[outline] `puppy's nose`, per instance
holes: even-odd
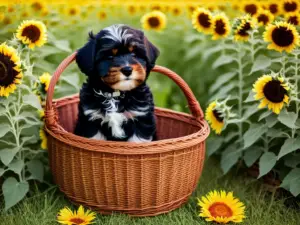
[[[122,68],[121,71],[125,76],[130,76],[132,73],[132,67],[128,66],[126,66]]]

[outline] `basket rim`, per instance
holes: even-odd
[[[75,135],[75,134],[66,131],[59,125],[58,127],[54,127],[45,125],[46,132],[54,138],[62,142],[78,149],[83,149],[89,151],[96,152],[131,155],[133,154],[138,155],[161,153],[169,152],[176,150],[180,150],[194,146],[206,140],[209,135],[209,131],[210,129],[207,122],[204,119],[200,121],[193,116],[185,113],[175,111],[168,109],[156,107],[155,111],[157,115],[167,117],[171,116],[186,123],[188,123],[199,127],[198,131],[191,134],[180,137],[160,140],[151,142],[143,143],[121,142],[112,141],[96,140],[91,139]],[[69,96],[54,100],[54,108],[56,109],[69,103],[65,100],[77,100],[78,94]]]

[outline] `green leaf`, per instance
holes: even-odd
[[[240,156],[241,156],[241,152],[237,147],[236,145],[231,145],[222,153],[221,160],[221,167],[223,171],[224,175],[225,174],[237,163]]]
[[[291,191],[291,193],[295,196],[299,195],[300,193],[300,168],[296,168],[292,170],[291,170],[283,180],[281,186],[279,187],[285,188],[287,190]]]
[[[5,210],[7,210],[18,203],[19,201],[23,199],[29,190],[29,186],[28,182],[24,181],[22,182],[18,182],[15,178],[11,177],[8,177],[4,182],[2,186],[3,196],[4,194],[5,206]]]
[[[63,75],[61,78],[62,81],[64,81],[70,85],[76,88],[77,89],[79,89],[79,75],[76,73],[71,73],[69,74]]]
[[[235,61],[234,57],[233,57],[229,55],[222,55],[217,59],[215,59],[217,60],[213,63],[212,68],[215,69],[221,66],[225,66],[224,65],[232,63],[234,61]]]
[[[227,73],[226,73],[222,75],[218,76],[217,80],[216,80],[210,88],[209,91],[209,93],[212,93],[219,89],[220,87],[231,80],[236,74],[236,72],[229,72]]]
[[[247,120],[248,118],[254,114],[259,111],[259,110],[256,104],[248,106],[247,107],[245,111],[243,116],[243,120]]]
[[[287,154],[285,158],[284,156],[284,165],[291,168],[296,168],[300,163],[300,154],[296,155],[290,154],[288,156]]]
[[[256,101],[258,101],[254,99],[254,94],[251,90],[248,95],[248,96],[244,102],[247,103]]]
[[[23,98],[23,103],[31,106],[35,108],[36,109],[41,110],[42,108],[39,100],[37,96],[33,94],[28,94],[30,95],[24,95]]]
[[[260,171],[258,179],[259,178],[263,176],[272,170],[273,167],[275,166],[277,159],[276,155],[272,152],[265,152],[261,157],[259,163],[259,165]]]
[[[67,40],[55,40],[53,43],[55,47],[56,47],[61,50],[66,52],[70,52],[72,51],[70,47],[70,42]]]
[[[7,133],[11,131],[11,128],[9,124],[1,124],[0,133],[0,138],[1,138],[7,134]]]
[[[245,155],[244,153],[244,158],[245,164],[248,166],[246,167],[251,167],[259,158],[261,155],[263,151],[260,147],[256,146],[253,146],[247,149],[246,150]]]
[[[28,171],[31,173],[31,177],[30,178],[36,179],[42,182],[43,181],[44,173],[44,168],[43,163],[39,160],[32,160],[27,163],[27,165]]]
[[[278,159],[279,159],[285,155],[286,155],[299,149],[300,147],[300,138],[288,138],[290,139],[286,139],[280,150],[278,157]]]
[[[24,146],[26,144],[34,144],[38,142],[39,140],[39,136],[33,135],[32,136],[24,137],[21,138],[21,145]]]
[[[257,124],[251,124],[249,128],[245,133],[243,137],[244,141],[244,148],[247,148],[253,144],[267,131],[267,127],[265,125]]]
[[[273,114],[269,115],[269,116],[265,118],[266,123],[268,127],[268,128],[272,128],[278,121],[277,116]]]
[[[280,113],[278,117],[278,119],[281,123],[290,128],[294,128],[296,127],[295,124],[298,117],[298,114],[297,114],[293,112],[289,112],[285,109],[283,109]]]
[[[9,170],[10,170],[16,173],[16,174],[20,174],[24,166],[24,161],[22,160],[18,160],[8,165]]]
[[[265,112],[261,114],[258,120],[259,121],[260,121],[265,118],[271,115],[272,113],[272,112],[268,110],[268,111]]]
[[[207,156],[209,157],[215,153],[221,146],[223,142],[224,141],[222,137],[216,137],[214,138],[209,138],[207,141],[207,148],[206,146],[207,152]]]
[[[6,166],[10,164],[10,162],[11,162],[18,151],[18,149],[16,146],[15,148],[5,149],[0,150],[0,158],[4,165],[6,165]]]
[[[272,63],[271,59],[263,55],[259,55],[255,60],[252,67],[250,74],[251,74],[258,71],[262,71],[270,67],[271,63]]]
[[[0,177],[4,174],[5,170],[2,168],[0,168]]]

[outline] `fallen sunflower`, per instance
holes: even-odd
[[[231,29],[230,24],[228,17],[224,14],[223,13],[214,16],[212,21],[213,31],[213,35],[212,39],[215,40],[222,38],[223,38],[227,37],[230,33]]]
[[[5,43],[4,43],[0,45],[0,96],[3,97],[3,96],[8,97],[10,93],[14,92],[16,88],[16,84],[20,84],[23,76],[21,69],[21,62],[19,57],[15,49],[6,45]]]
[[[217,108],[217,102],[215,101],[211,103],[210,104],[206,110],[205,116],[206,120],[210,123],[211,128],[217,133],[215,134],[220,134],[224,126],[224,114],[221,110]]]
[[[255,16],[256,19],[259,26],[264,26],[272,22],[273,22],[274,18],[274,15],[268,10],[259,9],[258,13]]]
[[[67,207],[61,209],[57,217],[58,222],[62,224],[73,225],[86,225],[91,224],[92,221],[96,218],[96,214],[95,213],[88,210],[85,212],[83,207],[81,205],[78,209],[78,211],[73,212]]]
[[[222,223],[225,224],[229,222],[241,223],[245,217],[245,208],[244,204],[234,197],[232,192],[227,193],[224,191],[211,191],[205,196],[198,200],[198,204],[201,208],[199,216],[206,218],[206,221],[214,221],[218,223]]]
[[[213,18],[211,12],[203,8],[198,8],[193,12],[192,17],[192,23],[194,27],[198,32],[202,32],[208,34],[210,34],[212,31],[212,20]]]
[[[286,15],[286,21],[291,24],[296,26],[300,25],[300,14],[298,13],[290,13]]]
[[[167,21],[166,15],[163,13],[159,11],[152,11],[152,12],[145,14],[141,19],[142,27],[146,30],[153,30],[160,31],[164,29],[165,29]]]
[[[236,41],[246,41],[249,39],[250,35],[250,33],[249,33],[254,27],[254,23],[252,18],[248,15],[241,17],[236,19],[236,20],[233,27],[234,31],[234,36]]]
[[[281,6],[282,7],[282,11],[285,13],[288,13],[295,12],[299,11],[299,1],[297,0],[298,1],[294,0],[284,0]]]
[[[289,97],[288,95],[289,87],[282,77],[274,77],[270,75],[264,75],[258,79],[254,84],[253,87],[253,92],[257,93],[255,94],[254,98],[261,101],[260,105],[257,107],[262,108],[268,105],[268,109],[273,111],[274,113],[279,114],[285,103],[288,104],[289,102]]]
[[[40,47],[44,45],[47,41],[47,30],[45,24],[39,21],[33,20],[25,20],[19,26],[17,30],[16,38],[22,42],[22,43],[28,45],[29,49],[34,49],[36,46]]]
[[[299,35],[295,26],[286,22],[277,22],[274,24],[269,24],[266,28],[266,30],[263,35],[265,41],[268,42],[272,42],[268,45],[268,49],[272,49],[276,50],[280,52],[284,51],[289,52],[293,51],[299,43]]]
[[[43,128],[41,128],[39,134],[40,134],[41,144],[41,148],[45,150],[47,149],[47,137],[45,132]]]

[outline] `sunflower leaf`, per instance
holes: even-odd
[[[244,155],[244,159],[245,163],[247,166],[247,167],[251,167],[259,158],[261,155],[263,151],[260,147],[256,146],[254,146],[247,148]]]
[[[271,59],[267,57],[264,55],[259,55],[255,60],[252,66],[251,71],[249,75],[253,74],[255,72],[259,71],[263,71],[268,68],[271,64],[272,63]]]
[[[297,114],[293,112],[289,112],[285,109],[283,109],[280,113],[278,117],[278,119],[281,123],[290,128],[294,128],[296,127],[295,124],[298,117],[298,114]]]
[[[8,165],[9,170],[10,170],[16,173],[16,174],[20,174],[24,166],[24,161],[22,160],[19,160],[15,161],[12,163]]]
[[[238,160],[241,155],[241,153],[240,149],[238,149],[236,145],[231,145],[222,153],[221,160],[221,167],[223,171],[224,175],[225,174],[236,164]]]
[[[212,93],[219,89],[219,88],[232,79],[237,73],[235,72],[229,72],[224,74],[223,74],[219,76],[218,77],[217,79],[211,87],[210,86],[209,93]]]
[[[296,168],[292,170],[285,176],[280,187],[281,187],[287,190],[290,190],[293,195],[296,196],[300,194],[300,168]]]
[[[1,124],[0,134],[0,138],[1,138],[7,134],[7,133],[11,131],[11,126],[8,124]]]
[[[277,159],[276,155],[272,152],[265,152],[261,157],[259,163],[259,178],[263,176],[272,170],[273,167],[275,166]]]
[[[207,156],[209,157],[215,153],[221,146],[223,142],[224,141],[222,137],[216,137],[212,138],[209,138],[207,141]]]
[[[4,194],[5,206],[5,210],[7,210],[18,203],[19,201],[23,199],[29,190],[29,185],[27,181],[19,182],[14,178],[12,177],[8,177],[4,182],[2,186],[3,196]]]
[[[31,106],[39,110],[43,109],[42,108],[39,100],[37,96],[33,94],[28,94],[30,95],[24,95],[23,98],[23,103]]]
[[[31,179],[36,179],[42,182],[43,181],[44,173],[44,168],[43,163],[39,160],[34,159],[34,160],[29,161],[26,165],[27,165],[28,170],[31,174],[30,180]]]
[[[244,102],[246,103],[256,101],[254,98],[254,94],[252,90],[250,91],[248,96]]]
[[[299,149],[300,149],[300,138],[288,138],[290,139],[286,139],[280,150],[278,157],[278,159],[279,159],[284,156]]]
[[[215,69],[221,66],[223,66],[231,63],[235,61],[235,58],[233,56],[227,55],[222,55],[218,58],[217,58],[215,62],[213,63],[212,68]]]
[[[244,141],[244,148],[247,148],[253,144],[266,132],[267,132],[267,126],[259,124],[251,124],[249,128],[245,133],[243,137]]]
[[[3,149],[0,150],[0,158],[3,164],[7,166],[11,162],[18,151],[18,149],[16,146],[15,148]]]

